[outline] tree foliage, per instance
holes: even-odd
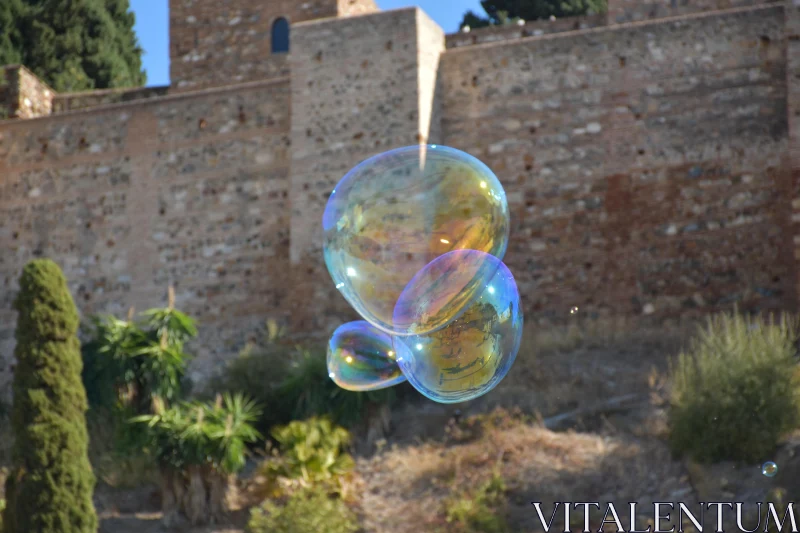
[[[482,0],[481,5],[485,12],[485,17],[470,11],[465,14],[460,27],[467,26],[474,28],[483,27],[491,25],[501,25],[513,23],[519,20],[530,21],[541,19],[546,19],[552,16],[560,18],[565,17],[604,12],[607,4],[607,0]]]
[[[0,64],[22,63],[57,91],[68,92],[120,87],[132,87],[144,85],[146,77],[141,60],[142,51],[133,30],[135,16],[129,9],[129,0],[1,0],[0,5]]]
[[[14,435],[12,454],[12,467],[6,482],[7,505],[4,512],[3,525],[5,533],[92,533],[97,531],[97,519],[92,500],[95,478],[88,458],[88,438],[85,416],[87,408],[86,394],[81,379],[81,359],[79,342],[76,335],[79,321],[78,314],[61,270],[52,260],[34,260],[24,268],[20,281],[20,290],[14,305],[18,313],[15,356],[17,362],[13,385],[12,427]]]

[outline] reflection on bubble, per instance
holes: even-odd
[[[394,347],[404,345],[410,349],[398,363],[409,382],[421,393],[432,400],[443,403],[455,403],[475,398],[489,392],[506,376],[516,357],[522,335],[523,318],[519,303],[519,293],[512,274],[500,260],[488,254],[473,250],[457,250],[441,256],[423,269],[414,279],[398,301],[398,313],[416,323],[424,320],[424,307],[410,305],[410,294],[417,294],[419,290],[415,283],[421,280],[427,284],[436,277],[430,272],[442,272],[445,276],[435,288],[435,293],[445,301],[454,300],[464,288],[478,279],[481,283],[475,288],[471,299],[465,299],[458,315],[443,327],[429,334],[394,338]],[[447,300],[449,283],[452,287]],[[452,265],[463,265],[459,269]]]
[[[577,306],[573,306],[570,310],[570,314],[576,314],[578,312],[578,308]]]
[[[767,461],[762,466],[762,474],[768,477],[773,477],[777,474],[778,468],[777,464],[771,461]]]
[[[404,344],[394,347],[390,336],[364,321],[357,321],[344,324],[335,330],[328,343],[327,364],[330,378],[341,388],[352,391],[367,391],[387,388],[406,380],[397,363],[397,358],[402,356],[407,350]]]
[[[482,251],[502,259],[507,249],[509,218],[506,195],[499,181],[488,167],[469,154],[443,146],[414,146],[393,150],[368,159],[349,172],[336,186],[328,201],[323,217],[323,250],[328,271],[344,297],[365,320],[390,334],[409,335],[409,331],[393,326],[392,315],[398,298],[411,279],[434,259],[452,250],[471,249]],[[432,323],[447,322],[433,317]]]
[[[393,313],[393,328],[397,331],[401,331],[416,335],[429,334],[443,327],[455,318],[474,300],[486,291],[490,297],[496,290],[490,281],[502,263],[499,259],[483,252],[471,250],[459,250],[444,255],[433,261],[414,276],[399,297]]]

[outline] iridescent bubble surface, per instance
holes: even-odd
[[[336,286],[361,317],[380,329],[394,335],[407,335],[412,333],[402,326],[395,328],[392,319],[397,299],[411,279],[434,259],[453,250],[470,249],[482,251],[502,259],[508,246],[509,214],[505,192],[494,173],[475,157],[451,148],[427,145],[396,149],[368,159],[346,174],[330,195],[323,217],[325,262]],[[453,317],[442,316],[430,324],[444,323]],[[428,333],[418,329],[417,334]]]
[[[387,388],[406,380],[396,361],[397,354],[404,355],[406,350],[405,346],[394,347],[390,336],[374,327],[365,321],[356,321],[344,324],[337,328],[329,340],[327,354],[327,364],[329,376],[341,388],[352,391],[367,391]]]
[[[767,461],[762,466],[762,474],[768,477],[773,477],[777,474],[778,470],[777,464],[771,461]]]
[[[428,284],[436,277],[430,272],[445,272],[444,276],[435,287],[435,292],[441,301],[458,301],[464,286],[474,287],[472,297],[463,299],[463,306],[455,318],[440,329],[426,335],[394,337],[395,349],[404,344],[408,350],[397,357],[398,364],[408,380],[420,393],[433,400],[442,403],[456,403],[476,398],[490,391],[504,378],[513,364],[520,346],[523,324],[519,292],[511,272],[498,258],[475,250],[457,250],[437,258],[415,277],[399,299],[397,313],[414,322],[425,321],[425,305],[413,305],[413,298],[420,290],[416,283]],[[454,268],[458,264],[464,268]]]

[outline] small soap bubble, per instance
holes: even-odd
[[[442,403],[455,403],[474,399],[492,390],[505,376],[513,364],[520,346],[523,322],[518,289],[511,273],[503,263],[495,257],[476,250],[455,250],[436,259],[424,268],[410,283],[399,299],[395,315],[410,324],[423,324],[422,330],[428,329],[426,309],[452,309],[456,317],[438,329],[428,334],[394,337],[394,346],[404,346],[408,348],[399,366],[411,385],[429,399]],[[428,294],[427,300],[417,296],[424,293]]]
[[[577,314],[578,310],[578,308],[577,306],[573,306],[570,310],[570,314],[574,315]]]
[[[768,477],[774,477],[778,471],[778,467],[776,463],[771,461],[767,461],[762,466],[762,474]]]
[[[367,159],[345,175],[329,198],[323,216],[323,249],[325,262],[334,283],[348,302],[363,319],[391,335],[407,335],[411,332],[393,324],[393,311],[401,293],[416,274],[433,260],[453,250],[472,249],[491,254],[501,260],[506,252],[510,224],[506,195],[497,177],[484,163],[464,152],[439,145],[423,145],[395,149]],[[454,316],[432,317],[431,324],[444,324]],[[431,332],[417,330],[418,334]]]
[[[406,381],[397,363],[398,357],[402,357],[406,350],[404,344],[394,347],[390,336],[364,321],[357,321],[344,324],[335,330],[328,343],[327,364],[330,378],[341,388],[352,391],[368,391],[386,388]]]

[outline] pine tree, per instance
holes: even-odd
[[[146,80],[141,61],[142,52],[133,29],[135,16],[129,11],[129,0],[2,0],[0,8],[0,64],[22,63],[57,91],[68,92],[109,88],[142,86]]]
[[[501,25],[511,23],[519,19],[530,21],[552,17],[564,17],[582,15],[592,12],[596,13],[605,12],[607,4],[606,0],[482,0],[481,5],[488,17],[482,17],[471,11],[466,12],[460,27],[467,26],[474,28],[492,25]]]
[[[95,480],[88,457],[88,439],[85,416],[87,408],[86,395],[81,379],[82,362],[77,332],[79,321],[78,314],[61,270],[49,259],[32,260],[24,269],[20,281],[20,291],[15,302],[18,317],[15,355],[17,362],[13,385],[14,399],[11,422],[14,438],[11,469],[6,484],[7,503],[3,518],[4,533],[96,533],[97,518],[92,499]]]

